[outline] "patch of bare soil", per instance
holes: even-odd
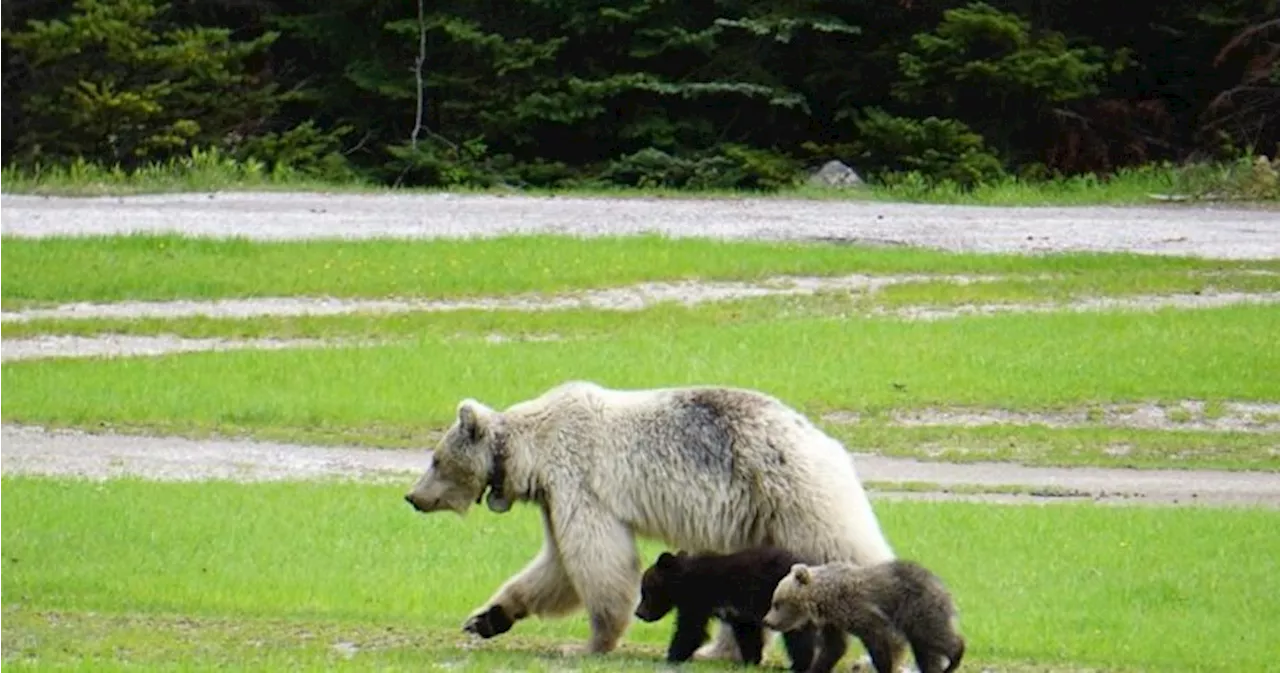
[[[185,338],[169,335],[150,336],[106,334],[89,337],[50,335],[0,341],[0,361],[6,361],[64,357],[110,357],[151,356],[175,353],[253,349],[268,350],[360,345],[365,342],[358,342],[312,339],[265,339]]]
[[[542,311],[580,309],[634,311],[667,301],[689,306],[713,302],[773,296],[800,296],[828,292],[872,293],[889,285],[933,281],[963,284],[1000,281],[1001,276],[931,275],[872,276],[857,274],[837,277],[775,277],[758,283],[701,281],[653,282],[616,288],[598,289],[555,295],[530,294],[451,300],[401,299],[345,299],[326,297],[278,297],[237,299],[99,303],[84,302],[0,313],[0,321],[23,322],[39,319],[122,319],[206,317],[239,319],[268,316],[323,316],[359,313],[389,313],[476,310]],[[875,310],[874,314],[889,315],[914,320],[931,320],[1011,312],[1093,311],[1110,310],[1154,310],[1164,308],[1209,308],[1248,303],[1269,304],[1280,303],[1280,293],[1209,292],[1200,294],[1146,295],[1123,297],[1088,297],[1065,302],[980,304],[942,307],[914,306]]]
[[[931,320],[948,319],[968,315],[992,315],[1002,313],[1035,313],[1069,311],[1074,312],[1120,310],[1151,311],[1167,308],[1181,308],[1185,309],[1214,308],[1242,304],[1269,304],[1280,303],[1280,293],[1212,292],[1197,294],[1143,295],[1116,297],[1086,297],[1058,303],[1036,303],[974,304],[942,307],[914,306],[881,310],[876,312],[914,320]]]
[[[4,424],[0,429],[0,469],[5,474],[36,474],[83,477],[97,479],[127,475],[165,481],[225,480],[246,481],[334,478],[371,479],[390,477],[407,478],[427,465],[427,454],[420,452],[355,448],[310,447],[266,442],[85,433],[71,430],[46,430],[39,427]]]
[[[186,338],[170,335],[145,336],[138,335],[103,334],[92,336],[67,336],[45,335],[29,338],[0,341],[0,361],[10,361],[52,358],[111,358],[156,356],[175,353],[240,350],[274,350],[304,348],[354,347],[384,345],[391,341],[323,339],[276,339]],[[490,332],[479,339],[486,343],[493,344],[512,342],[543,342],[564,340],[559,334],[528,334],[510,335]]]
[[[249,318],[263,316],[316,316],[358,313],[386,313],[470,310],[539,311],[577,309],[636,311],[660,302],[675,302],[688,306],[704,303],[757,297],[807,295],[828,291],[869,292],[892,284],[932,281],[966,283],[999,281],[999,276],[898,275],[878,276],[855,274],[841,277],[775,277],[756,283],[699,281],[651,282],[616,288],[597,289],[554,295],[529,294],[450,300],[409,299],[352,299],[301,297],[101,303],[73,303],[52,307],[0,313],[0,321],[23,322],[36,319],[67,319],[110,318],[121,319],[207,317],[220,318]]]
[[[1099,405],[1087,408],[1041,412],[1012,411],[1001,409],[941,408],[895,411],[891,413],[890,423],[902,426],[957,426],[972,427],[996,425],[1030,426],[1035,425],[1059,428],[1101,426],[1165,430],[1189,430],[1231,432],[1280,432],[1280,403],[1264,402],[1228,402],[1212,405],[1196,400],[1185,400],[1169,405],[1146,403]],[[856,424],[862,419],[857,414],[849,412],[832,412],[823,416],[824,421],[841,424]]]
[[[0,469],[3,473],[85,477],[97,479],[129,475],[155,480],[182,481],[218,479],[244,481],[329,478],[375,480],[392,479],[407,486],[429,460],[427,451],[302,446],[264,442],[97,434],[6,424],[0,427]],[[1041,502],[1073,497],[1105,502],[1250,505],[1280,507],[1280,474],[1257,472],[1224,472],[1197,470],[1150,470],[1030,467],[999,462],[954,464],[860,454],[853,455],[861,477],[867,481],[937,484],[938,490],[889,493],[882,497],[979,499],[996,502]],[[964,486],[996,487],[1028,486],[1016,493],[965,492]]]
[[[861,478],[867,481],[917,482],[939,486],[937,491],[912,490],[895,493],[893,497],[939,499],[973,499],[996,502],[1022,502],[1079,499],[1113,503],[1228,504],[1280,507],[1280,473],[1236,471],[1194,470],[1152,470],[1082,467],[1036,467],[1000,462],[949,463],[855,453],[854,459]],[[1023,491],[1012,493],[964,492],[966,487],[1003,488],[1012,486],[1027,487]],[[948,493],[948,488],[955,488],[960,492]]]

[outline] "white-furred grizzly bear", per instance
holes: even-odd
[[[951,673],[960,665],[965,649],[965,641],[957,630],[957,614],[953,599],[939,577],[915,562],[897,560],[890,562],[860,566],[838,562],[815,566],[799,563],[776,585],[770,609],[762,621],[772,629],[786,630],[815,625],[823,629],[822,650],[809,671],[816,673],[830,672],[846,650],[844,633],[852,633],[863,642],[878,673],[893,673],[908,644],[921,673]],[[840,630],[839,634],[832,634],[832,626]]]
[[[556,616],[585,605],[592,633],[586,651],[602,654],[615,648],[637,605],[641,569],[634,538],[636,534],[693,552],[729,553],[757,545],[779,546],[815,562],[844,561],[866,564],[891,560],[893,556],[845,448],[777,398],[751,390],[713,386],[619,391],[584,382],[570,382],[500,412],[469,398],[458,403],[456,420],[438,443],[429,466],[405,498],[418,512],[453,511],[462,515],[488,491],[488,507],[502,513],[518,500],[535,504],[541,509],[545,535],[542,550],[465,621],[464,629],[486,638],[498,635],[529,615]]]

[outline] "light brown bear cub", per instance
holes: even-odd
[[[762,620],[767,627],[781,631],[790,631],[803,626],[834,627],[858,637],[865,646],[878,673],[894,673],[905,646],[910,646],[920,673],[951,673],[959,666],[966,644],[956,630],[957,612],[951,595],[936,575],[912,561],[896,560],[865,566],[839,562],[816,566],[796,563],[775,589],[770,610]],[[824,637],[820,653],[810,671],[830,672],[845,652],[847,644],[844,638]]]

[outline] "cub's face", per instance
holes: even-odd
[[[493,452],[493,411],[474,400],[465,400],[458,406],[458,418],[441,439],[433,452],[430,465],[404,498],[419,512],[453,511],[460,515],[465,514],[473,502],[479,499],[486,485]]]
[[[680,590],[679,582],[685,557],[683,552],[678,556],[663,551],[654,565],[647,569],[642,576],[640,602],[635,612],[636,617],[646,622],[653,622],[659,620],[676,607],[677,597]]]
[[[783,578],[775,588],[770,609],[763,619],[764,625],[771,629],[782,632],[789,632],[809,625],[813,621],[806,608],[808,601],[806,594],[811,587],[812,577],[808,568],[802,564],[796,564],[788,575]]]

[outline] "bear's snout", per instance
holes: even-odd
[[[404,499],[408,503],[417,511],[422,512],[426,511],[417,501],[414,497],[414,493],[410,493],[405,495]]]

